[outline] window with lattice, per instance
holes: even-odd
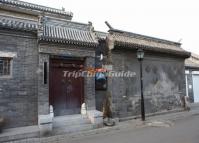
[[[0,77],[5,76],[10,76],[11,74],[11,60],[13,59],[9,58],[4,58],[0,57]]]

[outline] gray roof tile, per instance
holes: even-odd
[[[40,11],[52,13],[64,15],[72,17],[73,15],[73,13],[72,12],[68,12],[58,9],[48,7],[39,5],[26,2],[18,0],[0,0],[0,4],[6,4],[19,7],[26,8],[34,10],[38,10]]]
[[[45,26],[44,24],[44,29],[43,34],[40,39],[43,40],[58,42],[68,43],[77,44],[89,45],[93,45],[93,46],[98,44],[98,43],[92,31],[88,30],[82,30],[68,27],[64,26],[58,26],[50,25],[46,24]]]
[[[116,45],[121,46],[125,46],[135,48],[139,47],[146,48],[149,50],[157,51],[162,52],[173,53],[183,55],[187,57],[191,56],[190,55],[190,53],[181,48],[181,44],[179,43],[170,41],[157,38],[147,36],[133,33],[128,32],[119,30],[112,29],[108,32],[110,33],[109,36],[111,36],[114,40]]]
[[[188,59],[185,61],[185,65],[186,67],[195,68],[199,68],[199,63],[197,63],[191,60],[192,59]]]
[[[6,28],[18,30],[26,31],[43,32],[40,34],[38,34],[40,40],[44,40],[49,41],[64,43],[76,44],[80,45],[97,46],[98,42],[93,31],[92,31],[90,26],[87,24],[78,23],[69,21],[60,21],[58,20],[53,22],[47,19],[47,20],[43,22],[43,31],[39,30],[38,27],[38,21],[32,21],[24,19],[16,18],[17,17],[0,16],[0,28]]]

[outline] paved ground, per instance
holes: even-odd
[[[197,116],[192,116],[185,118],[184,119],[175,121],[170,127],[162,125],[163,126],[148,126],[141,128],[134,128],[128,127],[128,128],[113,132],[109,133],[92,136],[85,137],[81,138],[68,140],[68,142],[73,143],[199,143],[199,115],[195,115]]]
[[[60,140],[61,143],[65,143],[63,142],[70,143],[199,143],[199,106],[197,105],[192,107],[192,111],[188,112],[182,112],[164,115],[158,116],[154,116],[147,119],[146,123],[143,124],[140,120],[135,120],[124,122],[124,123],[120,125],[120,127],[110,131],[98,134],[86,136],[72,138],[68,138],[64,140]]]
[[[26,139],[27,140],[15,141],[11,143],[146,143],[199,143],[199,104],[192,107],[190,112],[181,112],[162,115],[156,116],[148,117],[146,122],[141,122],[140,119],[136,120],[132,120],[119,123],[120,124],[111,128],[104,128],[87,132],[84,132],[72,135],[62,135],[44,138]]]

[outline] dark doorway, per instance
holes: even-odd
[[[72,74],[75,72],[79,72],[84,69],[83,68],[83,63],[85,63],[81,60],[62,59],[58,58],[52,58],[50,61],[50,70],[49,77],[50,75],[49,92],[50,96],[49,100],[51,106],[52,104],[54,111],[54,115],[56,116],[60,116],[74,114],[78,114],[80,113],[81,105],[84,101],[84,81],[83,77],[74,77]],[[66,72],[71,73],[71,75],[67,74],[66,73]]]

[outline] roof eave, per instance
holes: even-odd
[[[157,52],[161,53],[165,53],[170,54],[177,55],[186,59],[187,57],[188,59],[191,55],[191,53],[186,51],[180,51],[169,49],[165,49],[157,47],[153,47],[144,45],[135,44],[118,41],[115,41],[115,46],[122,46],[128,48],[134,49],[136,50],[138,48],[142,48],[147,51]]]
[[[40,37],[39,40],[41,43],[42,41],[49,42],[57,43],[66,44],[77,45],[81,46],[92,47],[97,47],[99,43],[97,42],[93,42],[79,41],[70,40],[64,39],[52,38]]]
[[[2,26],[0,24],[0,29],[5,30],[14,30],[18,31],[29,32],[37,34],[37,29],[32,29],[20,28],[16,27]]]

